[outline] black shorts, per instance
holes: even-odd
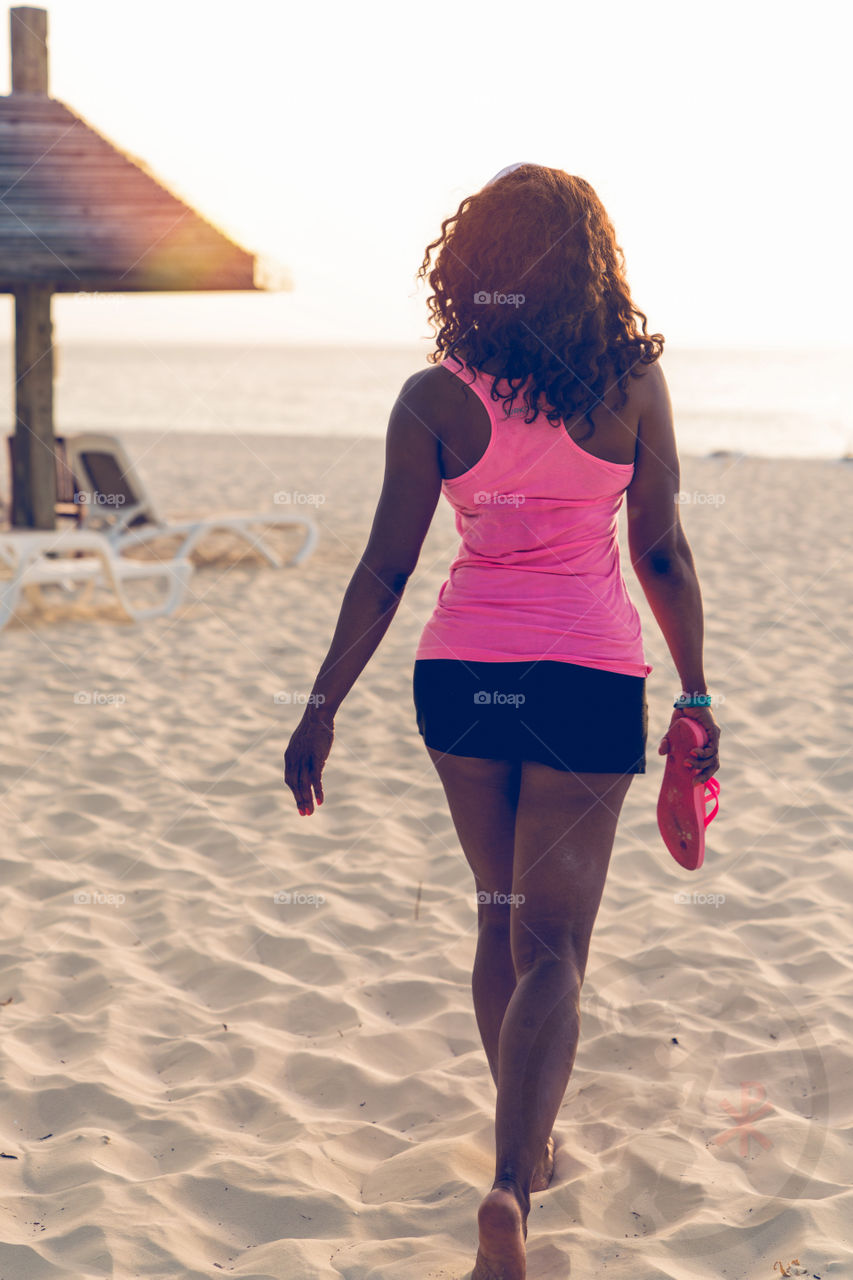
[[[622,773],[645,773],[645,751],[648,725],[645,677],[612,672],[555,660],[489,662],[452,659],[419,659],[414,662],[413,693],[418,728],[427,746],[447,754],[518,761],[532,759],[569,772]]]

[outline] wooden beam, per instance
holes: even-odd
[[[15,295],[15,363],[16,397],[15,460],[12,494],[12,526],[39,529],[55,529],[56,471],[53,426],[53,361],[51,303],[51,288],[38,285],[27,285],[17,289]]]
[[[12,76],[11,85],[13,93],[22,92],[48,95],[47,14],[46,10],[32,7],[15,7],[10,10],[11,61]]]

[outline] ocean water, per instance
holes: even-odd
[[[56,350],[55,415],[57,432],[139,430],[383,437],[392,404],[405,378],[426,365],[427,346],[275,346],[66,343]],[[679,450],[684,455],[705,455],[718,449],[755,455],[837,458],[853,452],[853,413],[850,386],[851,352],[843,349],[701,350],[666,346],[663,363],[672,398]],[[0,351],[0,394],[8,432],[14,424],[13,355],[9,342]]]

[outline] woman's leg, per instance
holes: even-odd
[[[453,822],[464,853],[474,875],[477,894],[492,901],[478,901],[478,937],[472,977],[472,989],[476,1019],[493,1078],[497,1084],[499,1034],[505,1011],[516,985],[510,940],[510,906],[506,900],[512,892],[514,839],[521,766],[512,762],[450,755],[427,747],[445,790]]]
[[[473,1280],[521,1280],[525,1273],[524,1243],[533,1174],[564,1097],[576,1053],[580,1020],[579,999],[587,962],[590,941],[606,878],[618,817],[633,775],[568,773],[533,762],[523,762],[516,822],[513,893],[524,899],[511,913],[511,943],[517,984],[503,1018],[499,1042],[495,1183],[480,1209],[480,1246]]]

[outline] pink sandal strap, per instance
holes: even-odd
[[[704,818],[704,824],[706,828],[719,811],[719,799],[720,785],[716,778],[712,777],[705,784],[705,794],[704,799],[706,805],[712,798],[714,801],[714,806],[710,813],[707,813]]]

